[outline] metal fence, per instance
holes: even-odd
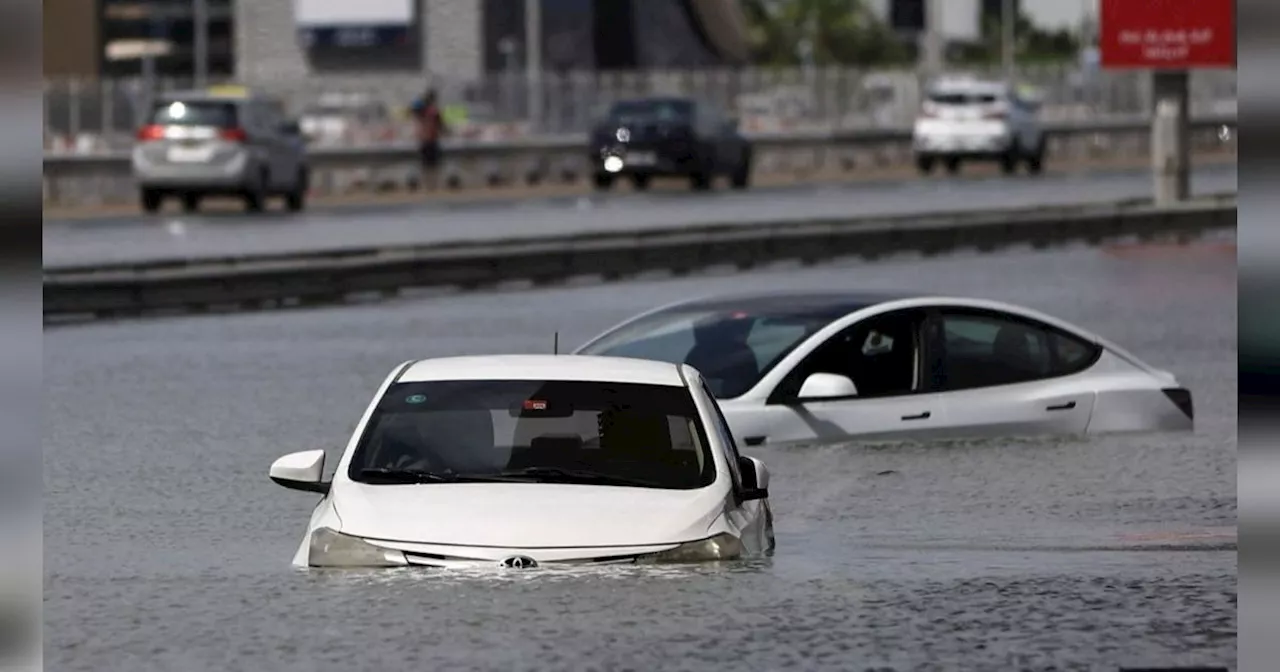
[[[810,68],[621,72],[546,73],[534,87],[521,73],[504,73],[466,82],[437,79],[433,83],[459,136],[472,139],[503,141],[534,135],[584,131],[609,102],[620,98],[656,94],[697,95],[712,101],[740,117],[745,131],[766,132],[892,127],[910,123],[920,104],[921,81],[914,71],[876,71],[848,68]],[[249,87],[282,100],[290,113],[307,121],[308,117],[338,119],[337,131],[322,136],[320,145],[369,146],[406,140],[412,131],[406,108],[428,83],[417,77],[380,74],[373,76],[329,76],[295,80],[245,82]],[[127,148],[153,93],[190,87],[190,82],[175,80],[48,81],[45,85],[45,149],[54,153],[92,153]],[[1140,72],[1087,72],[1072,66],[1023,67],[1017,80],[1036,91],[1043,101],[1045,121],[1078,121],[1147,112],[1150,108],[1150,76]],[[1191,78],[1191,114],[1235,113],[1236,72],[1232,71],[1196,71]],[[979,77],[998,77],[997,72],[965,71]]]

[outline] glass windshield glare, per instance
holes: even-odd
[[[643,101],[625,101],[614,104],[609,113],[609,120],[617,123],[668,123],[687,122],[693,115],[693,104],[687,101],[671,100],[647,100]]]
[[[784,356],[800,343],[830,322],[831,315],[751,315],[743,312],[708,309],[694,310],[668,310],[627,325],[583,348],[580,354],[639,358],[688,364],[698,370],[715,396],[720,399],[735,398],[747,392]]]
[[[159,125],[180,126],[204,126],[222,128],[231,128],[236,126],[236,107],[233,103],[206,101],[165,101],[154,105],[152,113],[151,123]]]
[[[576,381],[505,381],[483,380],[394,384],[380,401],[354,453],[348,474],[353,480],[374,483],[384,482],[369,471],[519,478],[543,470],[528,482],[590,482],[593,475],[599,483],[673,489],[696,489],[714,483],[715,467],[692,397],[683,387]],[[574,473],[557,476],[548,470]]]

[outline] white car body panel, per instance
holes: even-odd
[[[818,330],[787,353],[746,394],[718,401],[739,444],[748,446],[857,440],[916,440],[937,438],[1147,431],[1186,431],[1194,428],[1193,420],[1175,406],[1162,390],[1181,386],[1173,374],[1152,367],[1114,343],[1065,321],[1029,308],[992,300],[935,295],[888,300],[847,313]],[[864,320],[902,309],[980,309],[1040,323],[1103,349],[1096,362],[1078,373],[1015,384],[894,396],[807,401],[803,403],[770,403],[770,395],[789,374],[825,342]],[[614,331],[654,315],[691,303],[683,301],[653,309],[608,329],[578,349],[579,353]],[[918,417],[927,410],[929,418]]]
[[[700,376],[691,367],[639,360],[574,356],[518,355],[446,358],[403,363],[387,376],[363,414],[336,466],[327,494],[316,506],[291,564],[300,567],[311,566],[310,539],[318,529],[327,528],[377,547],[405,553],[409,564],[440,567],[489,566],[511,556],[527,556],[541,563],[592,561],[659,552],[722,534],[739,539],[746,555],[768,554],[773,548],[772,516],[767,498],[738,501],[728,456],[734,453],[716,430],[715,402],[702,392]],[[351,480],[347,474],[354,451],[379,403],[394,383],[492,379],[621,382],[689,388],[709,442],[708,451],[714,461],[715,480],[710,486],[689,490],[546,482],[480,483],[369,484]],[[313,463],[313,451],[283,456],[271,468],[272,479],[311,481],[324,467]],[[768,488],[767,470],[760,464],[761,489]]]

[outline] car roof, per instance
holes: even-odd
[[[230,90],[200,90],[177,90],[160,92],[154,97],[156,101],[176,101],[242,103],[264,100],[263,97],[247,90],[238,91]]]
[[[858,310],[887,302],[924,297],[928,295],[916,292],[875,291],[853,292],[821,291],[780,291],[713,295],[689,300],[666,307],[672,310],[702,309],[715,310],[736,310],[760,316],[777,315],[795,316],[799,315],[826,316],[833,320]]]
[[[965,78],[955,78],[951,79],[941,79],[933,83],[929,88],[929,92],[946,93],[1001,93],[1009,88],[1004,82],[993,80],[985,80]]]
[[[416,361],[403,371],[396,382],[420,382],[454,380],[544,380],[625,383],[685,387],[686,383],[677,365],[665,362],[628,358],[573,355],[488,355],[435,358]]]
[[[666,103],[687,104],[696,105],[700,101],[691,97],[668,95],[662,95],[658,96],[644,96],[616,99],[610,107],[621,104],[633,104],[642,103],[661,104]]]

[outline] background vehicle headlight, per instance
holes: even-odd
[[[318,567],[391,567],[408,565],[407,560],[402,552],[378,547],[368,543],[358,538],[341,534],[329,528],[319,528],[311,535],[308,565]]]
[[[646,556],[638,560],[639,563],[659,563],[702,562],[737,559],[743,554],[743,546],[740,539],[729,534],[723,533],[708,539],[686,543],[669,550]]]

